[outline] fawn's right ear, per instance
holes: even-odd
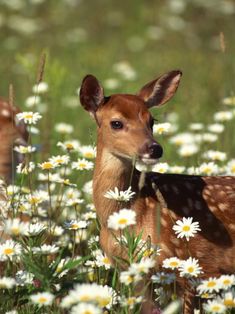
[[[80,91],[80,100],[81,104],[84,108],[86,110],[94,117],[97,110],[99,106],[103,103],[104,99],[104,93],[103,88],[100,84],[98,80],[92,75],[88,75],[83,79]]]

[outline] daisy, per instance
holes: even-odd
[[[190,257],[187,260],[183,261],[181,261],[181,263],[179,267],[180,275],[182,277],[196,277],[202,273],[202,268],[199,266],[198,261],[197,259]]]
[[[186,168],[183,166],[171,166],[169,170],[170,170],[171,173],[180,174],[182,174],[185,170]]]
[[[62,148],[63,150],[68,151],[78,150],[80,147],[81,146],[79,141],[75,140],[69,140],[71,141],[66,141],[62,143],[63,142],[59,142],[58,141],[57,146]]]
[[[70,313],[73,314],[102,314],[101,309],[96,306],[92,304],[82,302],[77,305],[73,307],[72,308]]]
[[[95,261],[95,262],[98,267],[102,267],[103,266],[107,270],[111,268],[111,262],[109,258],[108,258],[106,254],[103,254],[99,249],[98,251],[95,255],[96,260]]]
[[[92,159],[94,159],[96,156],[96,148],[89,145],[90,146],[81,146],[79,149],[80,153],[81,153],[83,158]]]
[[[175,273],[167,273],[163,272],[159,272],[154,275],[152,275],[151,279],[153,282],[154,283],[162,284],[166,284],[168,285],[172,283],[176,280],[176,276]]]
[[[32,252],[35,254],[46,254],[44,255],[50,254],[54,254],[58,252],[59,250],[59,246],[58,248],[55,244],[51,245],[44,244],[39,247],[32,247]]]
[[[231,292],[228,292],[224,293],[222,297],[221,296],[220,300],[227,308],[235,307],[235,297],[233,293]]]
[[[195,131],[199,131],[203,129],[204,127],[205,126],[201,123],[191,123],[189,126],[190,130]]]
[[[12,218],[14,219],[9,219],[4,222],[4,232],[7,234],[14,236],[24,235],[25,233],[25,229],[27,228],[28,224],[24,222],[20,221],[20,219],[18,218]]]
[[[43,232],[43,231],[47,229],[47,228],[44,224],[40,223],[32,223],[28,224],[26,229],[25,232],[27,236],[36,236]]]
[[[0,277],[0,289],[9,289],[13,288],[16,284],[16,282],[14,278],[8,277]]]
[[[35,164],[34,162],[30,162],[27,164],[21,163],[17,165],[16,169],[17,173],[26,174],[27,176],[27,174],[32,172],[35,168]]]
[[[173,144],[177,146],[182,146],[182,145],[194,143],[194,134],[189,132],[188,133],[184,132],[186,133],[180,133],[172,137],[171,136],[170,142]]]
[[[25,103],[26,107],[30,108],[35,106],[39,104],[41,101],[41,100],[40,96],[32,95],[34,96],[30,96],[27,98]]]
[[[73,230],[83,229],[87,228],[87,224],[88,225],[86,221],[80,220],[81,221],[76,220],[72,220],[72,221],[65,223],[66,229]]]
[[[204,306],[205,311],[206,311],[210,313],[214,313],[218,314],[220,313],[224,313],[226,312],[226,308],[224,304],[217,300],[209,300]]]
[[[110,190],[105,193],[104,196],[104,197],[115,200],[120,201],[126,202],[130,201],[130,200],[136,193],[131,191],[131,187],[124,191],[119,191],[117,187],[115,187],[114,190]]]
[[[32,273],[25,271],[21,270],[16,273],[16,278],[15,276],[17,286],[23,286],[29,284],[33,284],[34,275]]]
[[[45,82],[41,82],[33,86],[32,91],[36,94],[42,94],[47,92],[48,90],[48,84]]]
[[[207,143],[212,143],[217,141],[218,137],[218,136],[217,134],[209,133],[205,133],[201,135],[201,140]]]
[[[192,222],[193,218],[192,217],[188,217],[188,218],[183,217],[183,220],[177,220],[175,226],[174,224],[173,229],[177,235],[178,238],[182,238],[185,237],[188,242],[189,240],[189,238],[194,236],[197,232],[197,231],[201,231],[200,227],[198,222]]]
[[[169,169],[169,165],[166,163],[158,163],[152,167],[152,171],[154,172],[161,173],[166,173]]]
[[[225,152],[216,151],[212,150],[210,150],[206,152],[203,155],[204,157],[213,161],[222,161],[226,160],[227,156]]]
[[[218,281],[221,283],[222,289],[226,289],[225,290],[229,288],[234,285],[235,285],[235,275],[222,275],[222,276],[218,278]]]
[[[233,175],[234,177],[235,173],[235,159],[232,159],[227,163],[226,168],[226,173],[230,175]]]
[[[63,123],[59,123],[55,125],[55,131],[62,134],[71,134],[74,130],[73,126],[70,124],[65,123],[61,122]]]
[[[231,111],[218,111],[220,112],[216,112],[214,115],[214,120],[217,122],[222,122],[230,120],[233,118],[233,115]]]
[[[140,274],[133,270],[130,270],[126,271],[122,271],[120,274],[120,282],[126,285],[130,285],[131,283],[135,283],[139,282],[142,278]]]
[[[212,124],[207,126],[209,127],[207,127],[209,132],[216,133],[221,133],[223,132],[225,127],[224,126],[224,125],[219,123],[216,123]]]
[[[14,151],[15,151],[21,154],[28,154],[36,151],[36,147],[28,146],[19,145],[19,146],[14,147]]]
[[[19,257],[19,254],[20,256],[22,252],[22,248],[21,245],[12,240],[7,240],[5,243],[1,244],[0,245],[0,261],[5,261],[9,259],[12,260],[15,258]]]
[[[169,132],[171,128],[171,124],[169,122],[165,122],[165,123],[154,124],[153,129],[153,133],[156,134],[160,134],[169,133]]]
[[[149,271],[149,270],[155,266],[156,262],[153,258],[144,258],[138,263],[132,263],[129,269],[137,273],[143,273],[147,274]]]
[[[94,162],[87,161],[87,160],[83,158],[84,159],[78,159],[77,162],[73,162],[72,165],[72,169],[81,170],[88,170],[93,169],[94,164],[92,163]]]
[[[201,294],[209,292],[210,293],[218,292],[221,288],[222,287],[221,282],[217,279],[219,278],[211,277],[209,279],[205,280],[203,280],[201,284],[197,287],[197,289],[199,292]]]
[[[141,296],[137,297],[131,296],[132,297],[124,298],[126,297],[122,298],[121,302],[122,306],[127,306],[131,309],[133,309],[136,304],[138,304],[142,303],[143,299],[143,297]]]
[[[49,292],[40,292],[36,294],[34,294],[30,296],[31,302],[39,306],[39,307],[46,306],[50,306],[52,304],[55,297],[54,295]]]
[[[233,105],[231,106],[235,105],[235,96],[230,96],[232,97],[225,97],[223,100],[223,104],[228,105]]]
[[[51,156],[53,157],[49,158],[49,162],[51,162],[51,163],[59,166],[60,165],[67,165],[69,163],[70,157],[67,155],[58,155],[56,156]]]
[[[16,117],[19,119],[17,120],[22,120],[25,122],[23,123],[30,124],[35,124],[43,117],[37,112],[24,112],[16,114]]]
[[[108,228],[115,230],[123,229],[129,226],[136,224],[136,214],[133,210],[129,209],[122,209],[118,212],[116,212],[109,216],[107,223],[108,223]]]
[[[55,168],[59,165],[57,164],[56,163],[51,161],[46,161],[48,162],[44,162],[40,164],[39,162],[38,166],[43,170],[50,170]]]
[[[176,257],[170,257],[172,258],[168,258],[163,261],[163,263],[162,267],[165,268],[169,268],[173,270],[179,268],[180,264],[181,266],[182,261]]]
[[[199,151],[199,149],[198,145],[197,145],[193,143],[189,143],[191,144],[186,144],[181,146],[178,151],[178,154],[183,157],[189,157],[195,154]]]
[[[214,175],[218,174],[219,170],[218,166],[213,162],[208,162],[210,163],[203,163],[199,166],[198,170],[199,168],[199,173],[202,175]]]

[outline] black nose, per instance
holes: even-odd
[[[151,157],[151,158],[156,159],[161,158],[163,154],[163,150],[161,146],[160,145],[156,143],[153,143],[149,145],[149,153]]]

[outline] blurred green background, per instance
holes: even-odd
[[[223,110],[222,98],[233,95],[235,88],[235,43],[234,39],[235,21],[235,2],[231,0],[183,0],[147,1],[133,0],[124,1],[106,0],[0,0],[0,39],[1,43],[0,56],[0,71],[1,75],[0,96],[7,98],[10,83],[14,85],[15,102],[25,110],[25,99],[32,94],[32,87],[36,81],[39,61],[42,52],[46,52],[47,57],[43,80],[49,83],[49,92],[43,98],[49,109],[45,114],[47,118],[47,131],[52,138],[52,144],[58,140],[60,136],[52,134],[54,123],[63,121],[73,124],[75,128],[73,137],[90,144],[95,140],[95,127],[88,114],[83,112],[78,100],[77,91],[83,77],[91,72],[104,84],[107,95],[118,92],[135,93],[140,87],[160,74],[172,69],[180,69],[184,72],[182,82],[175,98],[161,110],[152,109],[159,121],[164,122],[164,112],[178,112],[180,121],[180,129],[184,130],[190,122],[211,122],[213,113],[217,110]],[[235,153],[234,126],[230,125],[226,147],[222,143],[220,149],[226,150],[231,158]]]

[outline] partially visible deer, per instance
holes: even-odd
[[[16,114],[21,111],[16,107],[12,106],[6,101],[0,99],[0,176],[8,183],[12,182],[12,177],[15,170],[15,167],[18,162],[22,161],[22,156],[18,153],[13,153],[13,147],[16,142],[19,144],[26,144],[28,137],[28,133],[25,126],[23,122],[16,122]]]
[[[137,213],[137,232],[143,231],[143,239],[151,238],[152,243],[159,244],[162,249],[160,259],[176,256],[181,259],[187,259],[189,252],[185,248],[181,239],[177,238],[172,228],[175,221],[184,217],[193,217],[193,221],[199,221],[201,231],[190,242],[190,253],[193,257],[198,258],[206,277],[235,272],[235,177],[229,176],[207,177],[187,175],[147,173],[143,187],[139,187],[140,172],[136,170],[132,173],[133,169],[132,162],[134,158],[149,164],[154,164],[162,156],[163,150],[154,138],[152,133],[153,121],[149,108],[162,105],[172,98],[178,87],[182,73],[178,71],[171,71],[145,85],[136,95],[122,94],[115,94],[105,98],[102,86],[94,76],[88,74],[83,80],[80,92],[80,99],[82,106],[95,118],[98,128],[97,156],[93,180],[93,198],[101,226],[100,239],[103,250],[111,257],[119,254],[118,250],[111,232],[107,226],[107,219],[114,212],[120,210],[120,204],[114,200],[107,199],[103,196],[107,190],[117,187],[121,190],[127,189],[130,185],[136,196],[130,203],[130,207]],[[157,206],[161,206],[161,234],[157,235]],[[193,303],[185,303],[183,313],[193,313]]]

